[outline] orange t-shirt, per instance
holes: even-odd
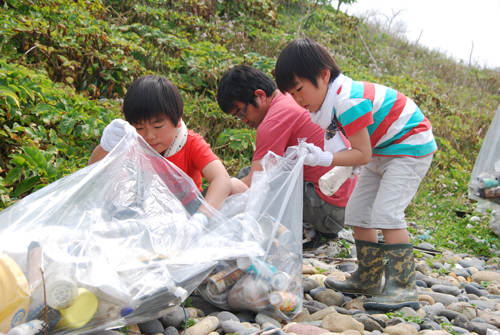
[[[167,160],[175,165],[193,179],[194,182],[200,191],[202,190],[201,185],[202,172],[201,172],[206,165],[214,160],[218,159],[211,149],[209,144],[204,140],[202,136],[189,129],[186,143],[180,151],[167,158]]]

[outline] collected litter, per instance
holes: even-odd
[[[302,204],[303,156],[299,156],[299,146],[289,148],[283,157],[268,153],[262,161],[263,171],[254,173],[252,177],[252,186],[246,193],[229,197],[218,210],[233,221],[255,221],[262,229],[264,236],[261,246],[265,251],[265,255],[258,257],[242,257],[220,261],[213,273],[195,291],[213,305],[227,311],[247,311],[266,314],[290,320],[302,311],[303,288],[301,279],[302,273]]]
[[[240,207],[228,217],[207,205],[191,179],[155,152],[136,133],[130,133],[103,160],[57,181],[24,198],[0,213],[0,333],[19,334],[20,328],[29,326],[41,330],[34,334],[84,334],[134,323],[139,323],[163,316],[179,306],[222,261],[236,262],[240,259],[250,259],[252,264],[267,253],[263,246],[268,237],[258,222],[250,215]],[[208,208],[210,219],[200,234],[193,234],[190,228],[190,218],[201,204]],[[231,281],[222,275],[222,282],[216,281],[210,285],[225,293],[224,285],[230,285]],[[233,277],[242,279],[250,273],[233,271]]]

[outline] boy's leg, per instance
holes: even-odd
[[[409,243],[409,239],[405,217],[405,210],[412,200],[416,193],[422,180],[429,168],[432,161],[432,155],[420,158],[410,157],[375,157],[372,159],[377,161],[378,169],[382,173],[382,177],[373,206],[371,219],[372,223],[372,228],[381,229],[387,244],[402,243]]]
[[[379,294],[382,290],[382,283],[383,271],[381,245],[378,242],[378,238],[376,230],[371,227],[371,217],[372,205],[376,197],[381,175],[378,173],[376,165],[371,162],[363,168],[355,188],[350,198],[346,208],[346,225],[350,225],[354,227],[354,235],[358,260],[358,267],[356,271],[352,273],[350,278],[342,282],[329,277],[325,281],[325,287],[343,292],[373,295]]]
[[[373,309],[387,311],[404,307],[419,308],[418,293],[415,282],[413,246],[409,241],[404,212],[416,193],[421,181],[429,169],[432,159],[432,155],[428,157],[417,158],[409,157],[398,157],[392,158],[382,157],[378,158],[380,170],[383,174],[378,193],[373,206],[372,221],[375,228],[382,229],[386,243],[381,247],[385,277],[385,285],[381,294],[366,301],[363,305],[365,309]]]

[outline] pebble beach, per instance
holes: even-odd
[[[421,257],[415,258],[416,282],[419,292],[420,309],[414,309],[406,307],[389,311],[363,310],[364,297],[349,296],[324,287],[324,281],[328,276],[345,281],[356,268],[356,258],[334,261],[326,255],[318,254],[313,256],[304,254],[302,279],[304,291],[302,312],[292,320],[284,320],[261,313],[225,311],[205,301],[195,290],[190,296],[186,308],[179,306],[168,314],[156,319],[140,324],[129,326],[129,333],[177,335],[223,335],[227,334],[248,335],[283,335],[287,334],[306,335],[333,334],[359,335],[378,334],[401,335],[434,335],[447,334],[500,335],[500,272],[498,268],[500,257],[478,258],[468,254],[455,254],[449,251],[441,251],[439,261],[435,261],[434,254],[420,253]],[[183,321],[186,317],[193,319],[195,324],[187,329],[183,328]],[[95,334],[116,334],[117,331],[107,330]]]

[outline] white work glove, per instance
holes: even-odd
[[[127,122],[121,119],[114,119],[109,125],[105,127],[100,142],[101,147],[107,152],[109,152],[120,142],[122,138],[126,136],[126,134],[132,131],[136,131],[134,127]]]
[[[356,175],[359,175],[361,171],[361,167],[360,166],[357,166],[353,167],[353,170],[350,176],[349,177],[349,178],[354,179]]]
[[[199,212],[194,213],[188,222],[189,224],[189,228],[193,236],[198,235],[208,223],[208,219],[207,216]]]
[[[317,165],[324,166],[331,166],[333,158],[333,154],[329,152],[325,152],[320,148],[311,143],[306,143],[307,147],[306,150],[308,151],[304,161],[304,165],[317,166]],[[299,151],[299,155],[304,154],[304,147]]]

